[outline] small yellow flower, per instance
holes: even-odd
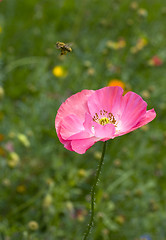
[[[122,215],[118,215],[115,219],[117,223],[122,224],[126,223],[125,222],[125,217]]]
[[[71,213],[74,209],[74,207],[72,202],[71,201],[67,201],[66,203],[66,207]]]
[[[4,96],[4,90],[2,86],[0,86],[0,98],[1,100]]]
[[[142,97],[148,99],[150,96],[150,92],[147,90],[143,90],[141,93]]]
[[[59,66],[55,66],[52,71],[53,75],[56,77],[65,77],[67,75],[66,71],[62,66],[58,65]]]
[[[0,25],[0,33],[2,33],[2,27]]]
[[[126,45],[126,41],[125,40],[121,38],[119,41],[115,42],[111,40],[107,41],[106,46],[108,48],[116,50],[124,48]]]
[[[26,135],[19,133],[17,136],[17,137],[22,144],[26,147],[30,147],[30,143],[27,137],[26,136]]]
[[[142,17],[147,17],[148,13],[146,9],[142,8],[138,9],[138,14]]]
[[[138,7],[138,3],[135,1],[133,1],[133,3],[132,1],[130,5],[131,9],[136,10]]]
[[[13,152],[12,151],[9,155],[9,159],[7,165],[8,163],[8,166],[12,168],[18,165],[18,164],[20,160],[20,159],[17,153]]]
[[[138,49],[139,50],[140,50],[145,47],[148,43],[147,39],[143,37],[143,38],[138,39],[137,45],[136,45]]]
[[[44,197],[43,202],[42,204],[43,208],[47,208],[52,204],[53,200],[52,196],[49,194],[48,194]]]
[[[78,171],[78,175],[81,177],[85,177],[87,174],[86,170],[82,169],[79,169]]]
[[[30,221],[28,224],[28,228],[33,231],[38,230],[39,226],[37,222],[35,221]]]
[[[3,178],[5,179],[2,179],[2,183],[4,186],[8,187],[12,184],[11,183],[10,179],[6,178]]]
[[[118,42],[118,46],[119,50],[120,48],[124,48],[126,45],[126,41],[124,39],[120,39]]]
[[[95,159],[97,159],[97,160],[101,159],[101,157],[102,153],[98,151],[95,151],[94,154]]]
[[[131,47],[130,51],[132,51],[130,52],[134,54],[141,50],[148,44],[148,40],[144,37],[140,38],[139,38],[135,46]]]
[[[118,45],[117,42],[116,42],[109,40],[108,42],[107,40],[106,46],[109,48],[116,50],[118,49]]]
[[[17,192],[22,194],[23,193],[26,191],[26,186],[22,185],[18,185],[20,186],[17,186],[16,190]]]
[[[89,68],[88,68],[87,72],[89,76],[93,76],[95,73],[95,69],[91,67]]]
[[[113,79],[109,81],[108,86],[118,86],[124,89],[125,89],[125,83],[118,79]]]

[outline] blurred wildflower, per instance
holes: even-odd
[[[12,168],[18,165],[18,164],[20,160],[20,159],[17,153],[13,152],[10,152],[8,162],[7,161],[8,166]]]
[[[151,66],[159,66],[163,64],[163,60],[157,56],[153,56],[148,62],[148,65]]]
[[[73,217],[74,218],[76,218],[79,222],[83,222],[85,218],[85,217],[87,214],[87,210],[83,209],[79,208],[81,209],[76,209],[74,214]]]
[[[140,238],[140,240],[152,240],[152,238],[148,235],[142,235]]]
[[[37,222],[35,221],[30,221],[28,224],[28,228],[33,231],[38,230],[39,226]]]
[[[43,208],[47,208],[50,207],[51,203],[52,205],[53,200],[52,196],[49,194],[48,194],[44,197],[43,202],[42,204]]]
[[[0,25],[0,34],[2,31],[2,27]]]
[[[6,178],[2,180],[2,184],[7,187],[9,187],[11,185],[11,181],[7,178]]]
[[[106,45],[108,48],[116,50],[124,48],[126,46],[126,42],[122,37],[119,41],[115,42],[111,40],[107,41],[106,44]]]
[[[142,50],[148,43],[147,39],[145,37],[141,37],[143,38],[138,39],[137,44],[138,45],[136,45],[138,50]]]
[[[26,186],[24,185],[20,185],[18,186],[17,186],[16,190],[17,192],[22,194],[23,193],[26,191]]]
[[[118,79],[111,79],[108,84],[107,86],[118,86],[124,89],[125,89],[125,83]]]
[[[12,142],[10,141],[8,141],[4,146],[5,149],[9,152],[14,152],[14,146]]]
[[[92,66],[92,64],[89,60],[85,60],[83,64],[84,64],[84,66],[88,68]]]
[[[72,202],[71,201],[67,201],[66,204],[66,208],[71,212],[75,211],[74,210],[74,207]]]
[[[143,90],[141,93],[142,97],[146,99],[148,99],[150,96],[150,92],[147,90]]]
[[[79,169],[78,172],[78,176],[83,177],[85,177],[87,175],[87,171],[83,169]]]
[[[141,38],[139,38],[135,46],[131,47],[130,52],[131,50],[131,53],[135,54],[136,53],[144,48],[148,43],[147,39],[143,37]]]
[[[138,10],[138,15],[142,17],[147,17],[148,15],[148,11],[146,9],[142,8],[141,8],[139,9]]]
[[[115,220],[116,222],[120,224],[124,224],[125,220],[125,217],[122,215],[120,215],[116,217]]]
[[[49,186],[53,186],[54,184],[54,180],[52,178],[48,178],[47,177],[46,182]]]
[[[115,159],[114,164],[115,167],[120,167],[121,166],[121,162],[120,159]]]
[[[118,43],[118,49],[120,49],[126,47],[126,42],[123,38],[119,40]]]
[[[57,66],[55,66],[52,71],[52,72],[55,77],[60,77],[58,78],[62,77],[65,77],[67,74],[66,70],[64,69],[65,68],[59,65]]]
[[[95,150],[94,154],[95,159],[98,159],[96,160],[101,159],[102,152],[96,151]]]
[[[136,1],[132,1],[134,2],[131,2],[130,7],[131,9],[136,10],[138,7],[138,3]]]
[[[89,68],[88,68],[87,72],[89,76],[93,76],[95,73],[95,69],[91,67]]]
[[[26,147],[30,147],[30,143],[27,137],[26,136],[26,135],[20,133],[16,135],[18,136],[17,137],[20,142]]]
[[[2,86],[0,86],[0,98],[1,100],[4,96],[4,90]]]

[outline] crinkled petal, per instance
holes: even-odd
[[[93,123],[94,127],[95,137],[102,139],[106,140],[105,141],[109,139],[114,138],[115,130],[115,126],[112,124],[108,124],[104,125],[104,126],[99,124],[95,122]]]
[[[86,113],[85,116],[85,120],[83,124],[85,129],[91,133],[92,131],[93,120],[91,115],[88,113]]]
[[[71,145],[71,141],[65,140],[63,140],[60,134],[57,134],[59,139],[62,144],[64,144],[64,147],[69,150],[72,151],[73,151]],[[60,126],[59,129],[59,133],[61,129],[61,128]]]
[[[95,91],[91,90],[84,90],[80,92],[75,94],[70,97],[63,103],[62,104],[59,109],[56,116],[55,121],[55,127],[59,138],[59,128],[61,124],[61,121],[67,116],[71,114],[77,114],[77,115],[82,122],[84,122],[85,113],[90,111],[89,110],[87,104],[87,100],[90,95]]]
[[[72,139],[71,144],[73,151],[74,151],[80,154],[82,154],[86,152],[92,145],[94,145],[95,142],[97,142],[97,139],[94,137],[86,139],[73,140]]]
[[[77,115],[72,114],[64,118],[61,124],[61,127],[60,134],[63,139],[66,140],[73,135],[78,133],[84,130],[83,124],[80,119],[79,119]]]
[[[145,125],[152,121],[156,116],[156,113],[154,109],[150,109],[152,110],[148,110],[144,116],[134,127],[133,129],[132,127],[132,131]]]
[[[120,120],[118,123],[118,129],[120,132],[124,132],[127,131],[135,126],[145,114],[146,112],[147,104],[140,96],[133,92],[128,92],[123,98],[123,99],[120,111]]]
[[[88,104],[89,110],[92,116],[94,116],[96,112],[99,116],[100,113],[100,110],[104,110],[109,112],[115,115],[119,113],[119,110],[121,105],[123,90],[121,87],[115,86],[117,87],[106,87],[95,91],[88,99]]]

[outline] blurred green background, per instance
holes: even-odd
[[[126,91],[131,90],[141,95],[148,104],[148,109],[155,108],[157,115],[156,119],[146,126],[131,133],[109,141],[102,173],[96,194],[95,225],[89,239],[100,240],[141,240],[146,233],[153,240],[166,240],[166,129],[166,92],[166,40],[166,7],[163,0],[142,0],[138,1],[108,0],[86,0],[82,1],[70,0],[1,0],[0,5],[0,186],[0,240],[81,240],[89,220],[90,198],[90,190],[101,153],[102,143],[98,142],[83,155],[76,154],[65,149],[58,139],[54,127],[54,121],[56,113],[61,103],[69,96],[83,89],[98,89],[108,85],[111,80],[116,79],[122,81],[125,86]],[[73,52],[61,57],[55,46],[57,41],[72,43]]]

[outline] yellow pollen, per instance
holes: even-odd
[[[104,117],[100,119],[99,122],[101,125],[105,125],[109,123],[110,122],[108,118]]]
[[[93,116],[93,121],[97,122],[99,124],[103,125],[103,126],[109,123],[116,125],[115,126],[116,128],[117,124],[116,120],[114,116],[111,112],[107,112],[106,110],[100,110],[98,115],[98,113],[95,113],[94,118]]]

